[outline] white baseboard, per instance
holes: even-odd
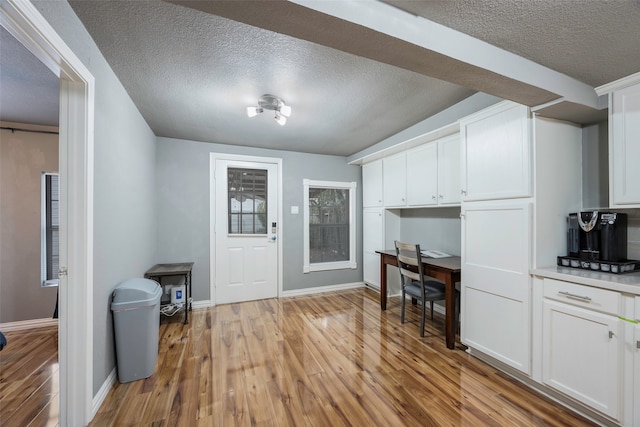
[[[345,290],[360,288],[365,287],[364,282],[357,282],[353,283],[350,283],[315,287],[296,290],[283,291],[280,297],[288,297],[306,295],[328,292],[334,291]]]
[[[37,328],[41,327],[58,326],[58,319],[48,318],[41,319],[37,319],[11,322],[0,324],[0,330],[4,332],[23,330]]]
[[[212,306],[212,304],[210,300],[202,300],[200,301],[192,301],[192,308],[194,309],[203,308],[207,308]]]
[[[116,367],[114,367],[94,397],[92,401],[92,412],[91,419],[93,419],[103,403],[116,380]]]

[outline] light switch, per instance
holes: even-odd
[[[291,214],[297,214],[299,213],[299,209],[298,206],[291,206]]]

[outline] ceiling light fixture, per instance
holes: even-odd
[[[277,123],[283,126],[286,123],[287,119],[291,114],[291,107],[285,104],[283,100],[276,96],[268,94],[260,96],[258,103],[258,106],[246,107],[248,117],[253,117],[267,110],[274,111],[275,116],[274,117]]]

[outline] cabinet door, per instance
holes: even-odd
[[[400,153],[383,159],[383,187],[384,205],[387,207],[400,207],[406,205],[406,152]]]
[[[383,169],[382,160],[378,160],[362,166],[363,194],[363,207],[379,207],[383,206]]]
[[[421,205],[432,205],[437,204],[438,184],[438,147],[437,143],[429,143],[422,146],[409,150],[406,155],[407,204],[412,206]]]
[[[530,121],[528,107],[510,102],[505,102],[489,108],[477,114],[461,120],[462,143],[461,168],[461,178],[462,200],[468,201],[477,200],[490,200],[526,197],[532,196],[532,147],[530,135]]]
[[[524,202],[514,203],[495,202],[486,204],[476,203],[463,203],[462,218],[462,256],[461,342],[525,373],[530,374],[531,317],[530,298],[531,279],[529,273],[531,246],[531,204]]]
[[[620,417],[619,405],[622,383],[622,366],[620,357],[623,343],[623,333],[622,322],[616,317],[554,301],[545,299],[543,303],[543,382],[557,390],[615,419]]]
[[[383,236],[384,232],[383,213],[383,209],[365,209],[363,212],[363,278],[365,282],[379,289],[380,285],[380,267],[379,254],[375,253],[376,250],[384,249]]]
[[[637,164],[640,157],[640,84],[617,91],[612,94],[612,107],[610,112],[611,134],[612,141],[610,145],[610,180],[611,206],[632,207],[628,205],[640,206],[640,169]]]
[[[640,426],[640,324],[636,324],[634,328],[635,332],[634,343],[634,382],[634,401],[633,408],[634,406],[633,425],[636,426]],[[637,310],[640,310],[640,298],[636,297]],[[640,321],[640,316],[636,320]]]
[[[438,204],[460,204],[460,137],[458,133],[438,141]]]

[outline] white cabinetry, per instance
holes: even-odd
[[[640,426],[640,297],[636,296],[635,299],[635,321],[637,322],[634,327],[634,336],[633,345],[632,345],[634,354],[633,359],[633,390],[634,397],[633,404],[634,411],[633,416],[633,426]]]
[[[409,206],[424,205],[436,205],[438,201],[438,144],[433,142],[408,150],[406,156],[407,201]]]
[[[407,206],[459,205],[460,201],[460,137],[457,133],[406,151],[406,158]]]
[[[387,207],[402,207],[406,205],[406,152],[402,152],[383,159],[383,185],[384,205]]]
[[[528,375],[532,375],[532,295],[530,269],[539,265],[555,265],[556,256],[566,254],[566,215],[580,209],[581,181],[581,131],[579,126],[548,119],[532,118],[525,107],[509,102],[504,102],[461,121],[462,181],[462,188],[468,191],[462,197],[462,270],[461,339],[470,349],[471,354],[478,351]]]
[[[363,278],[365,283],[377,289],[380,289],[380,256],[374,251],[385,249],[384,244],[384,223],[383,218],[384,210],[381,208],[369,208],[363,210]]]
[[[531,254],[531,203],[527,201],[462,204],[462,268],[463,272],[461,306],[461,342],[525,373],[530,373],[530,284],[529,265]]]
[[[378,160],[363,165],[362,168],[363,192],[363,207],[383,207],[383,167],[382,160]]]
[[[640,83],[620,89],[613,92],[610,97],[609,119],[610,127],[609,159],[610,163],[610,203],[612,207],[640,207],[640,169],[637,164],[640,157]]]
[[[438,140],[438,204],[443,205],[456,205],[460,204],[460,136],[457,132],[456,134]]]
[[[543,324],[543,358],[542,362],[543,382],[549,386],[587,405],[616,420],[620,420],[621,392],[623,385],[623,367],[621,358],[624,342],[623,324],[619,318],[621,293],[550,279],[544,279]]]
[[[530,115],[528,107],[510,102],[503,102],[460,120],[460,128],[462,145],[461,170],[461,179],[462,201],[468,201],[528,197],[532,195],[532,146],[530,136]]]

